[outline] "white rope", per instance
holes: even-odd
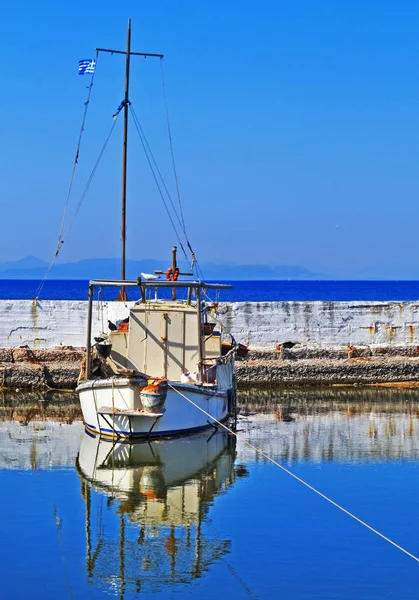
[[[244,444],[254,450],[303,485],[349,516],[350,517],[368,529],[393,546],[414,560],[419,563],[419,558],[371,526],[318,490],[309,484],[289,470],[269,456],[264,452],[246,440],[243,440]],[[193,405],[232,435],[238,438],[237,433],[233,431],[221,422],[216,419],[194,402],[183,394],[169,383],[168,386]]]

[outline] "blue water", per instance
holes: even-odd
[[[328,281],[238,281],[224,282],[232,285],[233,289],[220,292],[219,300],[224,301],[252,301],[256,302],[269,301],[337,301],[341,300],[352,301],[385,301],[389,300],[400,301],[414,301],[419,300],[419,281]],[[57,281],[49,280],[45,284],[40,295],[40,299],[60,300],[64,299],[87,300],[88,281],[64,280]],[[35,295],[39,282],[32,280],[0,280],[0,299],[30,299]],[[114,299],[117,292],[109,288],[105,288],[104,294],[106,299]],[[217,299],[216,294],[211,290],[211,299]],[[138,293],[132,292],[133,298],[137,299]]]
[[[95,450],[86,456],[86,444],[96,443],[84,433],[81,423],[54,425],[49,422],[30,423],[25,427],[5,421],[0,423],[0,508],[2,516],[2,598],[135,598],[263,599],[280,598],[293,600],[414,599],[418,598],[419,564],[366,529],[250,449],[243,443],[247,440],[417,556],[419,552],[419,392],[328,390],[324,396],[321,392],[287,392],[287,398],[254,394],[246,399],[238,425],[238,443],[227,443],[220,436],[220,453],[189,474],[190,451],[204,455],[211,442],[206,436],[197,442],[187,438],[182,443],[186,477],[171,478],[170,467],[157,459],[163,443],[150,445],[148,460],[139,460],[127,445],[124,458],[112,456],[120,447],[107,443],[100,461]]]

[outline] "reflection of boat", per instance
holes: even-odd
[[[86,565],[89,576],[94,582],[119,591],[122,598],[126,591],[155,590],[164,585],[189,582],[198,577],[229,550],[230,542],[219,538],[206,524],[206,514],[215,497],[229,487],[234,480],[235,439],[222,430],[211,435],[205,434],[132,444],[121,442],[111,442],[87,433],[82,438],[76,466],[82,483],[82,493],[86,506],[86,540],[87,548]],[[107,495],[107,503],[102,502]]]
[[[78,390],[85,424],[92,432],[113,437],[163,436],[200,430],[218,421],[224,420],[233,412],[234,396],[234,344],[226,354],[222,356],[222,330],[213,331],[215,323],[209,321],[209,311],[204,301],[208,289],[230,288],[230,285],[208,284],[201,280],[194,253],[187,236],[183,218],[179,220],[191,258],[191,272],[181,273],[178,267],[175,246],[172,253],[172,265],[165,271],[158,271],[154,274],[143,273],[136,281],[127,281],[125,275],[125,259],[127,150],[128,113],[132,106],[129,96],[129,71],[131,55],[158,57],[162,60],[162,55],[130,52],[131,29],[129,20],[126,52],[102,49],[96,52],[115,52],[126,55],[126,74],[125,97],[114,117],[123,109],[124,117],[122,208],[122,272],[120,281],[91,281],[89,287],[86,366],[81,375]],[[117,299],[123,303],[123,318],[119,324],[108,321],[110,332],[101,332],[92,351],[92,301],[94,289],[112,285],[121,289]],[[131,286],[140,297],[141,301],[127,305],[127,291]],[[195,276],[198,280],[190,282],[178,280],[180,276]],[[171,292],[171,300],[159,298],[168,288]],[[158,228],[147,213],[148,226]],[[142,140],[137,118],[133,112],[133,119]],[[188,294],[182,301],[178,296],[182,291]],[[156,281],[162,274],[167,281]]]

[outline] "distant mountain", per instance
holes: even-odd
[[[244,265],[204,263],[200,264],[204,277],[208,280],[256,280],[295,279],[315,279],[316,275],[304,267],[289,265],[272,266],[266,265]],[[57,264],[53,266],[49,275],[49,279],[116,279],[120,278],[121,263],[120,259],[87,259],[74,263]],[[44,261],[35,257],[27,257],[21,260],[5,263],[0,263],[0,279],[42,279],[45,274],[48,264]],[[127,279],[136,279],[141,272],[150,273],[169,266],[166,260],[147,259],[143,260],[127,260],[126,265]],[[181,270],[185,272],[189,271],[188,265],[180,263]]]
[[[0,262],[0,274],[3,274],[3,272],[10,271],[25,269],[29,270],[34,269],[46,269],[49,264],[45,261],[33,256],[27,256],[23,258],[15,261]]]

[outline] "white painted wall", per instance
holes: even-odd
[[[16,347],[27,344],[31,347],[48,348],[64,345],[77,347],[86,345],[87,301],[11,300],[2,300],[0,304],[0,347]],[[130,303],[110,302],[99,303],[93,302],[92,327],[93,335],[97,335],[102,330],[108,331],[107,326],[108,319],[114,321],[128,316]]]
[[[271,347],[286,341],[297,342],[311,346],[331,346],[385,344],[406,345],[419,344],[419,302],[317,302],[291,302],[231,303],[220,306],[220,318],[225,324],[225,329],[231,332],[238,341],[256,347]]]
[[[257,302],[222,303],[219,308],[219,319],[224,323],[225,331],[232,333],[237,341],[256,347],[272,348],[278,344],[287,341],[297,342],[311,346],[334,346],[384,344],[407,345],[419,345],[419,302]],[[85,346],[86,337],[87,301],[61,301],[1,300],[0,305],[0,347],[15,347],[26,344],[32,347],[49,348],[61,345]],[[93,308],[93,335],[107,328],[108,317],[113,322],[127,316],[131,303],[109,302],[103,304],[103,311],[95,301]]]

